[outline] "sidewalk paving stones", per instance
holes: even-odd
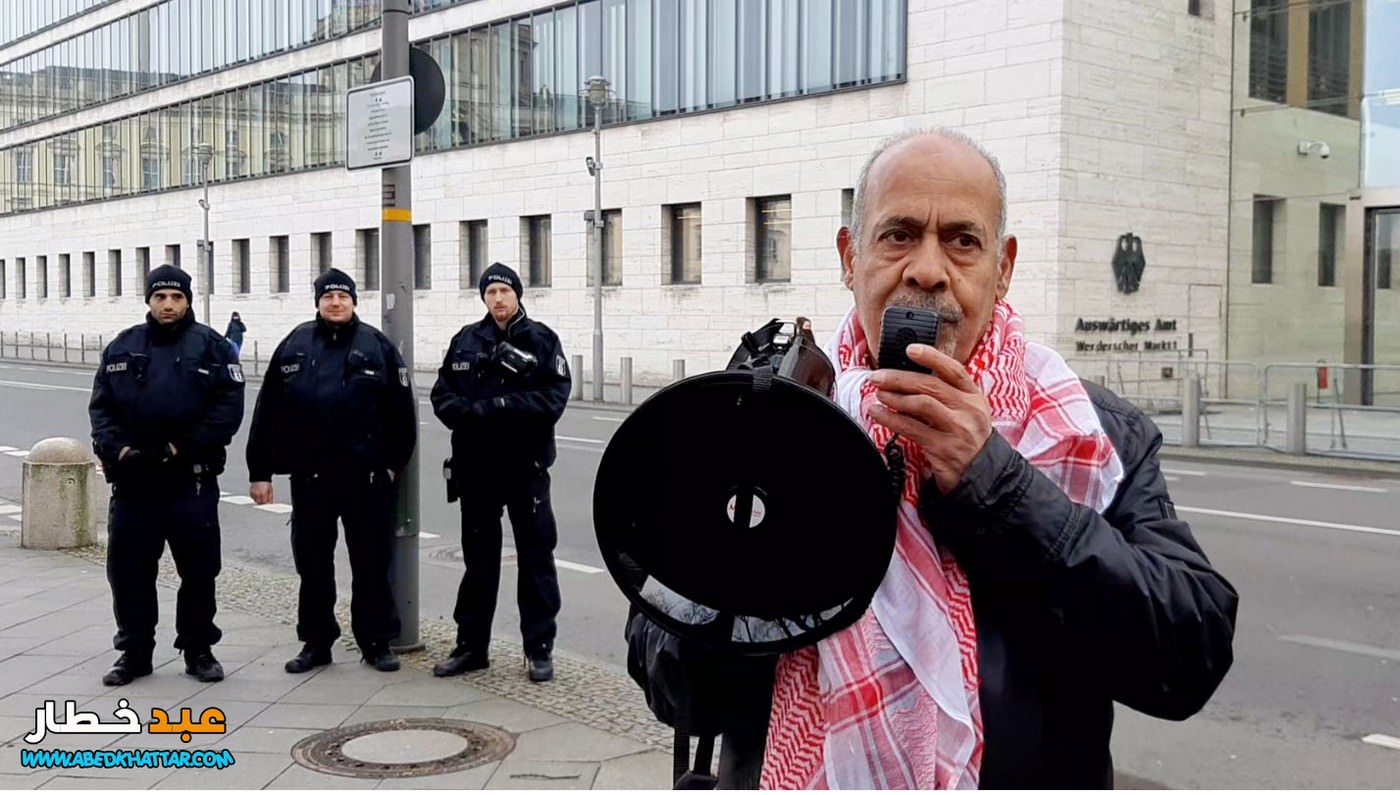
[[[110,648],[114,630],[102,546],[55,553],[20,549],[16,531],[0,529],[0,594],[7,608],[0,620],[0,788],[321,789],[664,789],[670,787],[669,731],[654,720],[625,672],[557,651],[555,681],[543,685],[526,681],[518,643],[492,641],[493,669],[444,680],[430,676],[431,665],[451,648],[456,628],[441,622],[421,621],[422,651],[402,655],[404,669],[386,675],[360,663],[352,640],[343,636],[334,649],[334,664],[299,676],[286,674],[282,665],[301,648],[295,633],[296,578],[226,562],[218,583],[219,622],[225,640],[214,649],[228,676],[220,683],[202,683],[185,674],[182,656],[171,647],[177,579],[169,555],[162,558],[158,594],[160,614],[153,674],[120,688],[107,688],[99,680],[119,654]],[[293,759],[292,747],[327,730],[413,717],[452,719],[500,728],[515,740],[473,768],[422,776],[336,775],[307,767]],[[146,723],[156,706],[175,716],[187,706],[194,716],[215,705],[225,713],[223,733],[194,733],[187,743],[177,734],[49,734],[35,747],[22,739],[34,729],[34,711],[51,698],[62,716],[69,702],[108,721],[123,697]],[[226,769],[130,768],[24,768],[20,751],[29,748],[70,751],[228,751],[236,762]],[[420,734],[389,738],[371,734],[356,741],[359,748],[423,750]],[[349,626],[347,597],[336,606],[343,626]]]

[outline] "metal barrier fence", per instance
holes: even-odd
[[[1254,447],[1261,443],[1258,394],[1260,371],[1255,363],[1167,355],[1153,356],[1075,358],[1069,362],[1081,377],[1100,383],[1152,416],[1167,443],[1209,446]],[[1187,415],[1192,413],[1196,421],[1188,426]],[[1195,384],[1194,405],[1190,392]]]
[[[1261,427],[1261,447],[1292,453],[1355,458],[1400,460],[1400,365],[1369,365],[1314,363],[1277,363],[1264,366],[1260,385]],[[1345,401],[1346,384],[1350,382],[1354,392],[1367,380],[1370,386],[1370,402],[1365,404]]]

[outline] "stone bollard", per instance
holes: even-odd
[[[90,545],[96,541],[97,509],[95,500],[99,476],[90,449],[75,439],[58,437],[43,440],[32,448],[23,464],[22,495],[21,547],[31,549],[64,549]]]

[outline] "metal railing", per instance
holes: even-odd
[[[1400,460],[1400,365],[1314,363],[1272,363],[1263,368],[1260,386],[1261,428],[1260,446],[1289,453],[1372,459]],[[1343,397],[1347,380],[1352,382],[1352,392],[1359,391],[1363,382],[1369,381],[1371,400],[1367,403],[1348,402]]]

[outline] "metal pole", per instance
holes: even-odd
[[[1201,377],[1195,373],[1186,377],[1183,382],[1183,389],[1182,430],[1181,443],[1183,447],[1192,448],[1198,447],[1200,443],[1201,387]]]
[[[601,107],[594,103],[595,167],[594,171],[595,191],[595,203],[593,221],[595,256],[593,343],[593,401],[601,403],[604,398],[604,363],[602,317],[603,264],[604,250],[603,240],[604,228],[601,212],[601,176],[603,165],[601,158]]]
[[[673,359],[673,381],[680,381],[685,379],[685,363],[684,359]]]
[[[1291,385],[1288,395],[1287,403],[1286,452],[1301,455],[1306,453],[1306,422],[1307,400],[1307,383],[1299,382]]]
[[[571,393],[571,400],[581,400],[583,397],[583,356],[575,353],[572,357],[573,377]]]
[[[621,382],[621,402],[625,405],[632,405],[633,389],[633,362],[632,357],[622,357],[621,362],[620,378]]]
[[[411,165],[382,168],[381,257],[382,330],[400,352],[411,375],[414,368],[414,300],[413,267],[414,259],[411,210]],[[416,446],[405,472],[399,474],[395,529],[396,540],[391,581],[401,630],[398,639],[390,645],[399,653],[424,648],[419,639],[419,583],[418,579],[419,531],[419,463],[421,444]],[[381,80],[389,80],[409,75],[410,49],[408,23],[411,12],[411,0],[382,0],[382,24]]]
[[[203,187],[203,197],[201,202],[204,218],[204,230],[202,246],[203,250],[203,260],[205,264],[202,288],[203,311],[206,325],[213,327],[211,311],[211,295],[213,288],[213,250],[210,238],[210,207],[208,199],[208,170],[209,162],[203,160],[201,168]]]

